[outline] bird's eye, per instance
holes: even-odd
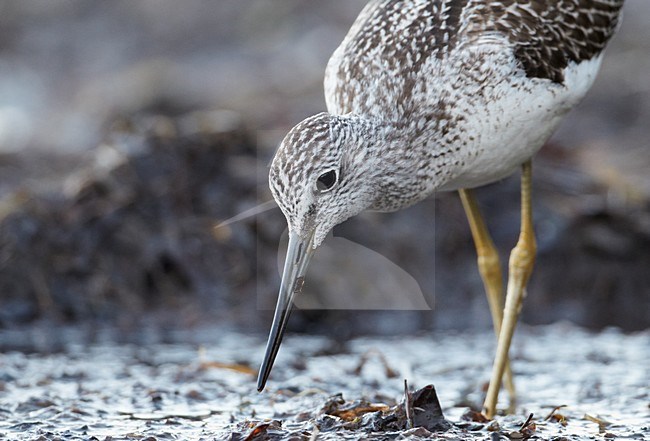
[[[331,170],[319,176],[316,183],[316,187],[320,192],[324,192],[332,189],[337,181],[337,174],[335,170]]]

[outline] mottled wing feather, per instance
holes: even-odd
[[[515,55],[528,77],[543,78],[559,83],[563,82],[563,71],[570,62],[579,62],[591,59],[602,51],[618,27],[623,0],[521,0],[475,1],[460,0],[468,6],[468,27],[463,32],[469,39],[478,38],[485,33],[494,32],[507,36],[508,41],[513,45]]]
[[[511,44],[503,50],[511,50],[527,77],[543,78],[559,83],[563,82],[563,72],[570,62],[589,60],[601,52],[619,25],[620,13],[624,0],[376,0],[372,0],[362,12],[330,63],[326,78],[326,92],[334,107],[344,111],[353,109],[356,93],[383,81],[383,76],[399,79],[394,86],[402,86],[402,92],[408,94],[410,81],[417,77],[420,68],[432,58],[442,60],[458,47],[481,43],[497,35]]]

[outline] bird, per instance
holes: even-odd
[[[607,44],[619,28],[624,0],[372,0],[367,3],[325,67],[324,88],[327,111],[306,118],[291,129],[280,144],[270,165],[269,189],[288,222],[289,240],[275,313],[257,383],[258,392],[263,391],[282,340],[294,298],[302,289],[310,260],[333,227],[366,210],[390,212],[405,208],[441,191],[458,191],[477,251],[478,268],[486,291],[498,344],[482,412],[489,418],[495,417],[499,391],[504,382],[512,401],[516,396],[509,363],[508,352],[535,259],[536,249],[532,210],[532,158],[558,126],[565,114],[585,96],[595,79]],[[499,180],[521,171],[521,225],[518,239],[510,254],[505,294],[500,260],[477,202],[473,189]]]

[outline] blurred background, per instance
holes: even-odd
[[[268,331],[279,283],[278,264],[285,221],[278,208],[221,224],[272,199],[266,185],[268,164],[282,136],[301,119],[325,109],[322,86],[325,64],[366,1],[362,0],[187,0],[180,2],[154,0],[95,2],[76,0],[5,0],[0,7],[0,327],[6,329],[43,324],[80,324],[89,328],[112,326],[127,334],[143,329],[184,329],[209,324],[261,333]],[[523,312],[523,320],[531,325],[566,320],[594,329],[616,326],[628,331],[650,328],[650,28],[650,3],[645,0],[627,0],[624,24],[608,50],[600,75],[587,98],[573,111],[534,162],[534,188],[539,254]],[[402,212],[388,214],[366,213],[339,226],[310,267],[304,291],[289,327],[295,331],[326,333],[343,339],[356,334],[408,333],[432,329],[491,328],[489,312],[476,266],[472,239],[457,194],[440,194]],[[517,176],[479,190],[478,196],[504,262],[517,237],[519,225],[519,182]]]

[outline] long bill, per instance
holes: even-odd
[[[279,293],[272,326],[267,344],[264,358],[258,374],[257,391],[261,392],[264,388],[280,346],[282,339],[290,314],[294,295],[300,292],[304,281],[304,276],[309,262],[313,253],[313,233],[306,239],[301,239],[297,234],[289,232],[289,241]]]

